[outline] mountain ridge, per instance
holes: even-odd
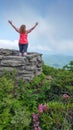
[[[43,54],[42,58],[44,62],[46,65],[51,66],[57,68],[61,68],[66,65],[71,61],[73,61],[73,56],[65,55],[60,55],[52,54],[54,55],[47,54]]]

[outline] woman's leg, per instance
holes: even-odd
[[[19,56],[22,56],[22,52],[23,48],[22,44],[19,43]]]
[[[23,47],[23,56],[27,55],[27,52],[28,44],[24,44]]]

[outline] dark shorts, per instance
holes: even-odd
[[[28,44],[20,44],[19,42],[19,52],[23,53],[26,52],[27,52]]]

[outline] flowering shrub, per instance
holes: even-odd
[[[70,99],[70,96],[67,94],[63,94],[63,99]]]
[[[42,105],[43,104],[39,104],[38,107],[38,111],[40,114],[44,112],[48,112],[49,110],[49,109],[46,104]]]
[[[39,125],[39,115],[34,113],[33,113],[32,117],[33,117],[34,129],[35,130],[41,130],[40,126]]]
[[[48,112],[49,109],[48,108],[46,104],[42,105],[44,104],[39,104],[38,107],[38,111],[40,113],[38,114],[33,113],[32,118],[33,116],[34,129],[35,130],[41,130],[40,126],[39,125],[39,114],[40,114],[42,114],[44,112]]]
[[[39,104],[38,107],[38,114],[33,113],[33,122],[34,130],[39,130],[43,129],[42,130],[46,129],[47,130],[52,130],[50,129],[54,130],[56,129],[63,130],[63,129],[68,130],[66,129],[72,130],[72,128],[73,122],[72,124],[73,116],[72,118],[73,114],[72,109],[73,105],[69,104],[69,103],[64,105],[64,103],[60,102],[49,102],[48,104],[44,103],[46,104]],[[66,94],[62,95],[67,97],[64,98],[70,98],[70,96],[68,95],[64,95]],[[41,126],[41,128],[39,127]],[[40,126],[39,125],[40,123]]]

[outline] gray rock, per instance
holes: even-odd
[[[27,80],[31,80],[36,76],[40,75],[42,72],[42,54],[37,53],[35,52],[31,53],[27,53],[27,55],[23,57],[19,56],[18,57],[18,52],[17,50],[1,49],[0,50],[0,75],[3,75],[4,71],[5,70],[9,72],[13,72],[15,68],[16,72],[16,75],[15,76],[16,80],[22,79]]]

